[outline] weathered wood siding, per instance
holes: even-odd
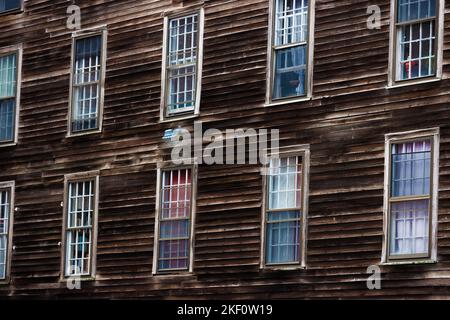
[[[268,21],[268,0],[228,0],[182,1],[176,5],[169,0],[25,0],[24,14],[0,16],[0,47],[23,43],[23,68],[19,139],[17,147],[0,148],[0,181],[16,180],[16,205],[11,285],[0,285],[0,297],[119,298],[374,298],[450,298],[450,79],[450,2],[446,6],[443,81],[387,89],[390,1],[316,0],[314,83],[312,101],[264,108],[266,80]],[[311,144],[311,155],[307,271],[260,271],[260,251],[262,180],[258,166],[199,166],[194,269],[193,276],[152,276],[156,183],[156,166],[166,152],[161,138],[165,130],[179,125],[191,127],[193,120],[159,124],[163,12],[180,5],[205,8],[205,22],[203,83],[200,121],[204,121],[204,128],[280,128],[282,145]],[[366,268],[381,261],[383,226],[384,134],[430,127],[441,127],[438,264],[382,267],[382,290],[368,291]],[[102,134],[66,139],[69,98],[71,34],[66,28],[66,8],[72,1],[82,7],[82,28],[108,24],[108,33],[104,125]],[[82,283],[82,290],[69,291],[60,279],[62,209],[64,174],[100,170],[100,187],[97,271],[97,281]],[[371,3],[382,7],[382,30],[368,30],[366,9]]]

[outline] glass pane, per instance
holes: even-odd
[[[194,109],[195,105],[196,89],[196,66],[190,66],[175,69],[169,71],[169,99],[168,104],[169,112],[172,113],[185,112]]]
[[[87,227],[92,227],[92,216],[94,212],[94,193],[93,191],[94,181],[87,181],[85,182],[78,182],[69,184],[69,205],[68,203],[69,213],[68,225],[70,228]]]
[[[14,141],[15,111],[15,99],[8,99],[6,100],[0,100],[0,142]]]
[[[169,240],[167,241],[160,241],[159,264],[159,270],[176,269],[187,269],[189,260],[189,240]]]
[[[75,86],[73,94],[73,110],[72,131],[80,131],[96,129],[98,126],[98,103],[100,90],[101,70],[102,35],[77,40],[75,49],[74,84]]]
[[[170,239],[189,238],[189,220],[178,220],[176,221],[162,221],[161,224],[161,229],[160,238],[161,240]]]
[[[0,100],[7,98],[15,97],[16,93],[17,69],[16,54],[12,54],[0,57]]]
[[[429,200],[422,200],[418,201],[410,201],[391,204],[391,229],[390,254],[393,255],[416,254],[427,254],[429,249]]]
[[[436,0],[398,0],[397,4],[398,8],[398,22],[403,22],[421,19],[426,19],[435,16],[436,12]]]
[[[77,86],[74,91],[74,104],[75,112],[72,127],[72,131],[79,131],[96,129],[98,126],[97,122],[98,116],[98,112],[99,90],[100,89],[99,84],[94,84],[90,85]]]
[[[275,44],[276,46],[307,41],[308,31],[308,0],[276,0],[275,27]]]
[[[301,158],[297,157],[288,157],[290,158],[273,159],[271,160],[269,172],[268,190],[269,206],[269,210],[301,208],[302,175]]]
[[[187,218],[190,216],[191,192],[191,169],[184,169],[180,170],[163,171],[163,184],[161,193],[162,197],[162,203],[161,218],[164,219]]]
[[[401,80],[430,76],[436,74],[436,58],[434,42],[435,40],[435,21],[427,22],[419,23],[401,26],[398,30],[399,46],[400,53],[398,57],[399,59],[398,63],[399,65],[398,79]]]
[[[285,212],[269,213],[268,215],[266,241],[266,264],[281,264],[286,263],[299,262],[300,250],[300,241],[301,237],[300,218],[301,214],[298,210],[294,212]]]
[[[394,144],[392,147],[392,175],[391,179],[392,189],[391,196],[395,197],[421,195],[430,195],[431,157],[431,140],[424,140],[426,141],[409,142],[411,143]]]
[[[2,12],[17,9],[21,8],[21,0],[0,0],[0,12]]]
[[[5,235],[0,235],[0,279],[5,279],[6,275],[7,251],[8,243],[8,237]]]
[[[306,73],[306,46],[303,45],[292,48],[277,50],[275,52],[275,73],[273,99],[300,96],[305,95]]]
[[[9,191],[1,191],[0,194],[0,235],[7,235],[8,233],[8,225],[10,210],[10,206]]]
[[[75,229],[67,232],[67,259],[66,275],[90,275],[91,248],[92,234],[92,229]]]

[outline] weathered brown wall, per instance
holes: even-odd
[[[192,119],[164,125],[159,123],[163,12],[173,6],[170,0],[76,0],[76,4],[82,6],[82,27],[108,24],[108,49],[103,134],[66,139],[68,109],[71,35],[65,27],[67,0],[27,0],[24,14],[0,17],[0,47],[23,43],[24,53],[19,142],[16,147],[0,148],[0,181],[16,180],[16,206],[12,268],[12,284],[0,286],[0,297],[119,298],[357,298],[369,297],[450,298],[450,161],[450,79],[450,3],[446,7],[443,78],[440,82],[387,89],[389,38],[389,1],[316,0],[314,84],[313,101],[264,108],[267,56],[268,0],[205,0],[204,72],[200,121],[204,121],[204,128],[280,128],[282,145],[311,144],[311,171],[307,271],[259,271],[260,251],[262,180],[257,166],[199,166],[194,276],[151,276],[152,265],[157,163],[165,152],[161,138],[165,129],[179,125],[192,127]],[[438,263],[433,265],[382,267],[383,290],[369,291],[366,286],[367,266],[380,263],[382,246],[384,155],[384,134],[437,126],[441,127]],[[61,248],[63,175],[100,169],[100,196],[97,277],[95,282],[83,283],[83,290],[70,291],[59,281]],[[381,30],[368,30],[366,9],[372,3],[382,7],[383,26]],[[203,1],[183,1],[195,7]]]

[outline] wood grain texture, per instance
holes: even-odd
[[[438,82],[388,89],[389,1],[316,0],[313,99],[309,101],[264,108],[266,81],[268,13],[268,0],[191,0],[187,1],[153,0],[75,0],[81,8],[83,29],[107,24],[108,34],[103,133],[66,139],[69,102],[71,33],[66,27],[66,8],[73,1],[57,0],[25,0],[25,13],[0,16],[0,48],[23,44],[22,90],[18,146],[0,148],[0,181],[16,181],[14,243],[10,285],[0,285],[0,298],[140,298],[153,299],[338,298],[450,298],[450,90],[450,2],[445,7],[443,79]],[[258,165],[199,166],[194,267],[193,276],[152,276],[157,163],[165,159],[169,153],[162,140],[164,130],[180,125],[192,129],[193,119],[160,124],[161,60],[164,12],[183,6],[205,9],[204,59],[200,116],[204,129],[263,128],[280,129],[281,145],[310,144],[311,154],[307,269],[287,272],[260,270],[262,180]],[[381,261],[383,226],[384,136],[391,132],[441,127],[438,246],[438,263],[425,265],[382,266],[382,290],[368,291],[366,268]],[[82,283],[82,290],[68,290],[60,280],[61,235],[63,216],[64,175],[93,170],[100,171],[99,219],[96,281]],[[382,29],[368,31],[366,8],[372,4],[380,5],[382,12]]]

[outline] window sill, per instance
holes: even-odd
[[[194,119],[199,117],[199,114],[186,114],[188,115],[173,116],[169,116],[159,120],[159,123],[168,123],[185,120]]]
[[[278,266],[264,266],[259,269],[262,271],[294,271],[305,270],[307,269],[306,266],[296,265],[280,265]]]
[[[387,89],[396,88],[406,87],[410,86],[423,84],[437,82],[441,81],[443,79],[440,77],[429,77],[431,78],[418,79],[401,81],[399,82],[395,82],[391,84],[390,84],[386,87]]]
[[[9,147],[17,146],[17,142],[11,142],[9,143],[4,143],[0,144],[0,148]]]
[[[0,16],[13,15],[17,14],[21,14],[25,12],[24,11],[22,8],[18,8],[16,9],[12,9],[7,11],[1,12],[0,11]]]
[[[60,282],[62,283],[64,282],[76,280],[76,281],[85,282],[93,282],[97,280],[95,276],[72,276],[68,277],[64,277],[60,278]]]
[[[1,280],[0,281],[0,286],[7,286],[11,284],[11,280],[8,276],[8,278]]]
[[[100,130],[96,130],[94,131],[88,131],[84,132],[76,133],[67,134],[66,137],[67,139],[80,137],[100,134],[103,132]]]
[[[275,100],[277,101],[266,102],[264,105],[264,107],[269,107],[283,105],[294,103],[304,102],[306,101],[310,101],[312,100],[312,96],[304,96],[300,98],[291,99]]]
[[[406,265],[421,265],[432,264],[436,264],[437,262],[436,260],[428,259],[420,259],[416,260],[410,260],[394,261],[384,262],[379,265],[383,266],[387,266]]]
[[[159,272],[151,274],[155,277],[162,278],[185,277],[190,277],[194,276],[194,273],[189,271],[177,271],[169,272],[171,271],[165,272],[161,271]]]

